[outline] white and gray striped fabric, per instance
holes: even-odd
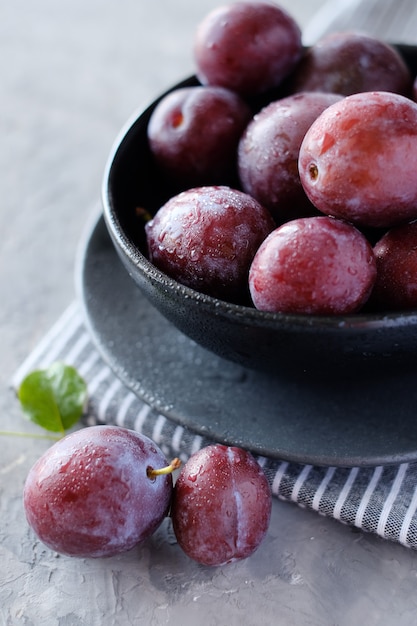
[[[312,510],[346,524],[396,542],[417,550],[417,462],[371,468],[325,468],[278,461],[262,457],[258,457],[270,483],[274,496]],[[46,367],[58,360],[74,366],[88,383],[89,403],[84,419],[84,425],[108,423],[130,428],[149,436],[157,443],[168,458],[178,456],[183,461],[200,448],[213,442],[176,424],[150,407],[123,385],[110,368],[102,359],[85,326],[79,303],[74,302],[66,311],[24,362],[14,376],[13,384],[16,388],[24,376],[32,370]]]
[[[416,28],[417,24],[417,3],[413,0],[327,0],[317,12],[315,16],[303,30],[303,40],[305,45],[312,45],[323,35],[330,32],[356,30],[378,37],[388,42],[397,43],[417,44]]]

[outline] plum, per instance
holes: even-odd
[[[255,307],[260,310],[274,312],[319,315],[348,314],[360,310],[370,296],[376,277],[376,263],[371,245],[362,233],[353,226],[341,220],[324,216],[317,216],[289,221],[272,232],[261,245],[251,265],[249,276],[250,290]]]
[[[302,59],[293,72],[290,83],[290,91],[295,92],[311,91],[332,92],[345,96],[368,91],[389,91],[409,96],[412,85],[412,76],[408,67],[399,53],[393,46],[366,34],[354,32],[334,32],[323,37],[316,43],[307,49]]]
[[[251,116],[251,109],[238,95],[225,88],[217,87],[190,86],[176,89],[162,98],[153,111],[148,124],[147,134],[151,151],[158,166],[167,178],[171,182],[179,189],[196,186],[214,184],[231,184],[235,182],[236,174],[237,147],[241,135]]]
[[[374,246],[377,268],[377,277],[371,298],[371,304],[381,310],[396,310],[417,308],[417,222],[412,222],[395,227],[386,232]]]
[[[298,169],[298,160],[300,147],[305,134],[315,119],[330,105],[340,100],[342,95],[310,92],[291,96],[272,102],[256,114],[245,130],[239,143],[238,154],[238,173],[243,190],[254,197],[264,206],[270,210],[276,222],[280,223],[298,217],[316,214],[317,210],[308,199],[301,184]]]
[[[250,264],[260,244],[276,225],[269,211],[249,195],[226,186],[205,186],[187,190],[171,198],[159,209],[154,217],[145,227],[150,260],[159,269],[179,282],[200,292],[222,299],[239,302],[244,301],[248,298],[247,276]]]
[[[300,147],[299,171],[302,184],[310,200],[322,213],[342,218],[363,227],[386,228],[417,218],[417,179],[415,168],[417,157],[417,104],[404,96],[388,92],[367,92],[348,96],[327,108],[313,123],[307,132]]]
[[[173,486],[171,474],[152,477],[149,470],[163,468],[169,465],[163,454],[153,441],[139,433],[116,426],[104,425],[84,428],[66,436],[49,448],[30,470],[25,483],[23,499],[28,523],[42,542],[56,552],[70,556],[95,558],[112,556],[129,550],[152,534],[167,515],[171,499]]]
[[[190,558],[204,565],[217,566],[246,558],[253,554],[265,537],[269,526],[272,504],[271,491],[266,476],[255,458],[247,451],[240,448],[216,444],[212,444],[193,454],[182,468],[174,488],[171,512],[173,527],[178,543]]]
[[[254,2],[247,1],[221,6],[208,13],[197,27],[195,36],[194,53],[198,77],[203,84],[221,85],[245,96],[253,96],[267,91],[281,84],[294,68],[302,55],[301,30],[297,23],[286,11],[271,2]]]

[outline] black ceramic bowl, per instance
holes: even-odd
[[[105,221],[118,255],[131,277],[154,306],[181,331],[204,347],[225,358],[250,368],[275,373],[298,371],[322,374],[339,368],[355,373],[360,370],[373,371],[414,365],[417,353],[417,311],[382,314],[362,314],[330,317],[278,314],[257,311],[253,308],[230,304],[199,293],[176,282],[160,271],[147,260],[144,229],[137,217],[137,207],[144,207],[153,214],[174,192],[162,184],[151,158],[147,140],[147,123],[159,97],[152,105],[126,125],[117,139],[106,166],[103,185],[103,200]],[[409,46],[398,46],[414,75],[417,75],[417,48]],[[167,91],[183,86],[199,84],[194,76]]]

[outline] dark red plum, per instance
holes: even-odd
[[[264,472],[253,456],[243,449],[216,444],[207,447],[194,454],[182,468],[174,488],[171,512],[173,527],[178,543],[190,558],[204,565],[217,566],[246,558],[253,554],[265,537],[269,526],[272,502],[270,488]]]
[[[372,91],[388,91],[409,96],[411,91],[412,77],[408,67],[398,51],[392,46],[374,37],[365,34],[353,32],[337,32],[325,36],[307,50],[291,77],[291,92],[308,91],[333,92],[346,96],[361,92]]]
[[[198,26],[195,34],[194,53],[198,77],[203,84],[220,85],[246,96],[253,96],[278,86],[292,71],[301,57],[302,51],[301,31],[294,19],[281,8],[271,2],[236,2],[229,5],[221,6],[208,13]]]
[[[148,125],[148,136],[150,148],[158,165],[171,182],[179,189],[210,184],[229,184],[236,179],[237,146],[241,135],[251,116],[251,112],[247,104],[236,94],[224,88],[218,87],[200,87],[196,86],[178,89],[165,96],[154,109]]]
[[[307,132],[300,148],[299,171],[302,184],[312,203],[323,213],[345,219],[363,227],[386,228],[417,218],[417,178],[416,174],[417,150],[417,104],[404,96],[387,92],[367,92],[346,97],[326,109],[315,121]]]
[[[164,455],[150,439],[133,431],[113,426],[94,426],[81,429],[63,438],[46,451],[29,472],[24,489],[24,506],[28,522],[40,540],[51,549],[66,555],[80,557],[108,557],[129,550],[153,533],[167,514],[172,494],[172,478],[171,474],[149,478],[148,468],[159,469],[168,465]]]
[[[242,301],[248,297],[247,278],[250,264],[260,244],[275,226],[273,219],[269,212],[252,197],[240,191],[224,186],[208,186],[187,190],[173,197],[159,209],[155,216],[145,227],[150,261],[162,271],[179,282],[202,293],[230,301]]]
[[[417,221],[390,229],[375,245],[374,250],[377,266],[377,277],[371,300],[372,304],[382,310],[396,310],[417,308]]]
[[[238,173],[243,190],[254,197],[270,211],[278,224],[288,220],[317,213],[317,209],[311,204],[302,187],[298,171],[298,160],[300,147],[305,134],[315,119],[329,106],[343,98],[335,94],[316,93],[312,92],[294,95],[272,102],[255,115],[247,127],[239,143],[238,156]]]
[[[261,245],[253,261],[249,276],[250,290],[255,307],[260,310],[274,312],[320,315],[346,315],[360,310],[369,298],[376,276],[376,264],[371,245],[360,231],[350,224],[334,218],[319,216],[318,217],[302,218],[290,221],[273,231]]]

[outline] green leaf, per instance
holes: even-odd
[[[87,387],[85,382],[74,368],[58,361],[45,370],[36,370],[29,374],[22,382],[18,390],[18,396],[25,416],[31,421],[49,431],[56,432],[63,432],[71,427],[81,418],[87,398]]]

